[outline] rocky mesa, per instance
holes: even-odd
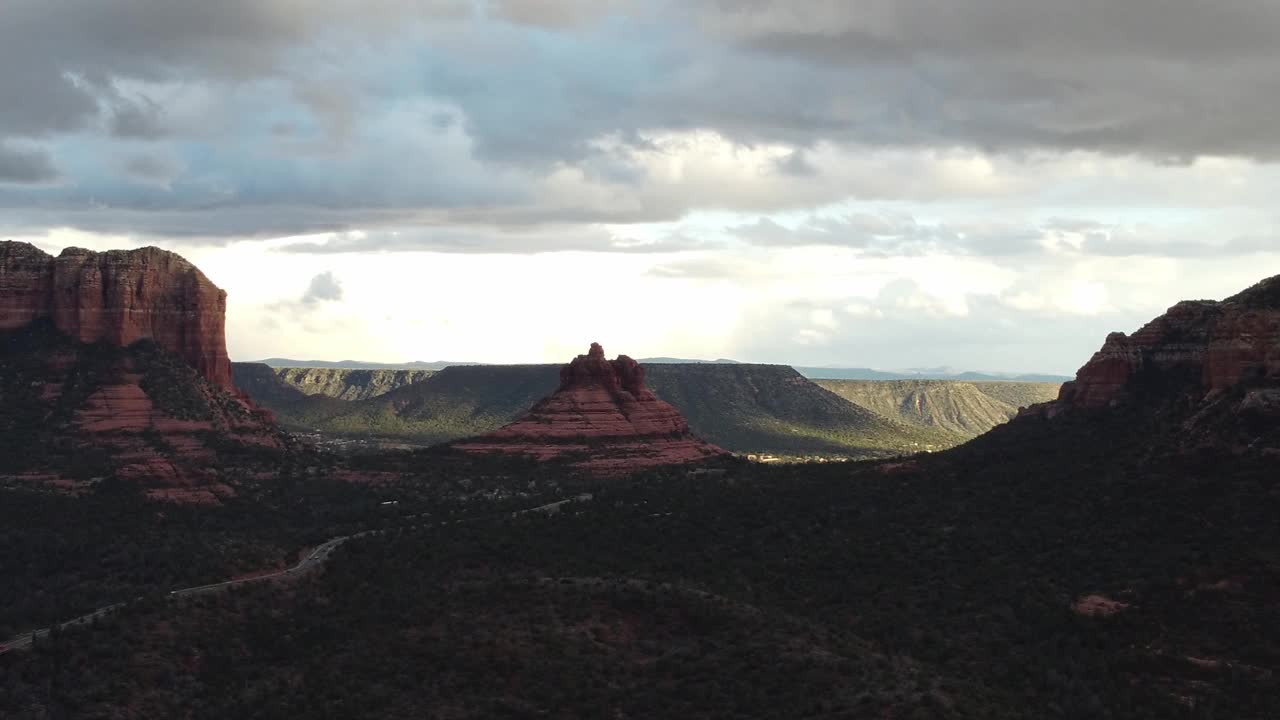
[[[648,467],[696,462],[724,455],[724,451],[692,435],[686,421],[674,407],[656,397],[644,384],[644,370],[636,361],[624,355],[608,361],[600,344],[593,343],[587,355],[580,355],[561,369],[559,389],[536,404],[525,416],[493,432],[454,443],[451,447],[471,454],[498,453],[528,456],[539,460],[566,459],[584,469],[603,474],[621,473]]]
[[[0,332],[22,328],[41,318],[50,318],[57,330],[82,343],[104,342],[124,348],[144,338],[181,357],[208,381],[228,389],[233,388],[230,361],[226,351],[225,334],[226,293],[214,285],[200,270],[179,255],[154,247],[125,251],[95,252],[78,248],[67,248],[56,258],[27,243],[0,241]]]
[[[234,475],[251,476],[284,442],[269,412],[258,408],[232,384],[224,336],[225,294],[183,257],[156,248],[98,253],[72,248],[55,258],[25,243],[0,242],[0,450],[0,479],[8,483],[37,484],[76,493],[109,479],[136,481],[154,498],[208,503],[234,493]]]
[[[1251,447],[1270,445],[1280,411],[1280,276],[1275,276],[1223,301],[1182,301],[1132,334],[1110,333],[1101,349],[1080,369],[1075,380],[1064,384],[1057,400],[1023,410],[1023,416],[1052,418],[1065,414],[1140,407],[1156,413],[1163,423],[1177,423],[1183,436],[1198,436],[1202,442],[1220,442],[1228,436]]]
[[[1150,382],[1177,386],[1188,392],[1211,396],[1244,383],[1280,380],[1280,275],[1220,302],[1203,300],[1180,302],[1130,336],[1122,332],[1110,333],[1101,349],[1079,371],[1075,380],[1063,385],[1056,405],[1060,407],[1100,408],[1125,403]]]

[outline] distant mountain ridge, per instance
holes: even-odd
[[[1063,383],[1071,380],[1072,376],[1040,373],[1009,373],[962,371],[946,367],[930,368],[912,368],[901,370],[881,370],[863,367],[824,367],[791,365],[798,372],[809,379],[880,380],[954,380],[976,382],[998,381]],[[440,370],[453,366],[504,365],[466,361],[413,361],[401,363],[387,363],[352,360],[329,361],[305,360],[273,357],[253,362],[276,368],[398,370]],[[725,358],[709,360],[661,356],[636,359],[640,364],[721,365],[756,364]]]
[[[810,379],[837,380],[870,380],[887,381],[910,380],[941,380],[975,382],[1015,382],[1038,383],[1062,383],[1071,380],[1070,376],[1049,374],[1027,373],[1023,374],[1011,373],[990,373],[970,371],[952,371],[947,368],[923,369],[911,369],[899,371],[889,371],[866,368],[844,368],[796,366],[796,370]]]
[[[658,397],[674,405],[700,437],[732,451],[789,454],[848,454],[859,456],[906,453],[951,446],[958,440],[953,434],[885,418],[815,385],[788,366],[774,365],[696,363],[692,364],[655,363],[645,366],[646,382]],[[560,365],[481,365],[449,367],[421,380],[366,400],[345,402],[321,395],[308,395],[285,378],[290,374],[253,363],[234,363],[237,383],[259,402],[273,409],[283,425],[341,435],[398,438],[430,445],[489,432],[513,420],[557,388]]]
[[[413,361],[402,363],[386,363],[351,360],[330,361],[312,360],[298,360],[273,357],[255,361],[246,361],[250,364],[262,364],[275,368],[332,369],[367,370],[439,370],[453,366],[474,366],[482,363],[464,361]]]

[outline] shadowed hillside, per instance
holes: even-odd
[[[730,461],[715,475],[663,469],[590,487],[562,466],[551,473],[560,502],[512,508],[517,488],[537,489],[526,469],[467,468],[443,449],[351,458],[353,466],[419,468],[440,488],[462,490],[455,512],[439,511],[453,491],[422,497],[358,534],[348,520],[334,529],[348,539],[318,573],[206,596],[132,603],[96,623],[52,633],[32,648],[0,655],[0,714],[7,718],[171,716],[199,707],[198,717],[323,717],[341,703],[343,717],[671,717],[1205,720],[1279,718],[1280,499],[1275,472],[1280,443],[1280,278],[1229,301],[1182,303],[1131,336],[1115,332],[1059,395],[957,449],[890,462],[779,466]],[[787,416],[793,409],[774,400],[809,392],[780,368],[747,369],[743,376],[680,374],[666,392],[718,397],[726,414]],[[308,462],[304,479],[276,496],[307,516],[298,492],[324,480]],[[424,474],[403,478],[396,495],[434,483]],[[486,389],[512,369],[487,369],[477,377]],[[356,497],[334,498],[319,507],[349,508]],[[87,545],[54,546],[74,559]],[[284,516],[258,515],[257,523],[276,525]],[[246,517],[237,506],[224,519]]]
[[[656,364],[646,367],[647,380],[657,395],[676,406],[700,435],[725,448],[742,451],[843,453],[865,448],[913,452],[947,444],[948,439],[940,434],[881,417],[814,384],[789,366],[769,365]]]
[[[694,433],[731,451],[791,454],[870,454],[913,452],[955,444],[955,439],[946,433],[880,417],[815,385],[787,366],[686,364],[645,365],[647,381],[658,397],[674,405],[688,420]],[[237,380],[246,392],[275,411],[285,426],[353,436],[374,436],[403,439],[430,444],[486,433],[514,420],[557,387],[560,378],[558,365],[452,366],[421,381],[357,403],[330,402],[328,398],[307,397],[263,365],[237,364]]]

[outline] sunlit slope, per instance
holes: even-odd
[[[1057,393],[1058,385],[1047,383],[990,382],[965,382],[938,380],[860,381],[856,380],[815,380],[816,384],[855,404],[868,409],[883,417],[949,434],[957,441],[974,437],[1012,418],[1020,407],[1053,399]]]
[[[877,415],[817,386],[788,366],[768,365],[655,364],[646,366],[647,380],[654,392],[678,408],[698,435],[726,449],[739,452],[868,456],[922,451],[956,443],[950,434]],[[266,381],[245,390],[276,412],[284,425],[344,435],[388,437],[429,444],[487,432],[513,420],[558,387],[559,365],[521,365],[517,366],[455,366],[382,395],[357,402],[336,402],[329,398],[299,398],[295,386],[284,383],[291,392],[268,392]]]

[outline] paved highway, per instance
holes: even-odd
[[[351,539],[386,532],[386,530],[362,532],[347,536],[337,536],[326,541],[292,567],[273,573],[174,590],[167,594],[172,598],[192,596],[221,592],[238,585],[302,575],[319,566],[329,559],[335,549]],[[0,643],[0,654],[10,651],[30,648],[34,640],[48,635],[53,628],[42,628],[19,635]],[[57,624],[56,628],[66,628],[89,624],[95,619],[106,615],[125,606],[126,601],[101,607],[88,614]],[[513,513],[517,515],[537,511],[552,514],[566,503],[592,499],[589,493]],[[405,519],[419,518],[419,514]]]

